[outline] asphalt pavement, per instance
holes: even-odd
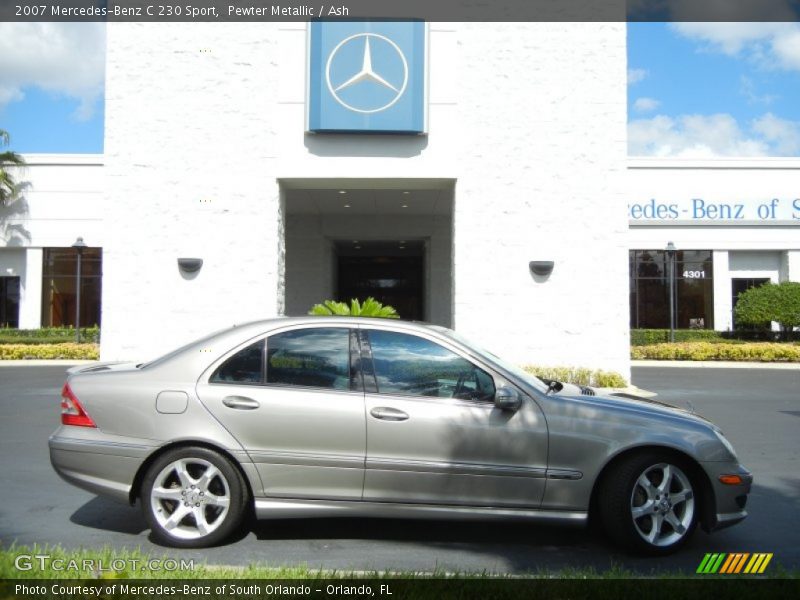
[[[348,570],[392,570],[519,573],[592,566],[600,571],[615,566],[642,572],[670,570],[694,571],[706,552],[773,552],[773,567],[800,568],[800,529],[797,524],[800,507],[800,370],[633,367],[633,384],[659,394],[656,398],[679,403],[691,402],[695,410],[719,424],[737,449],[741,461],[756,475],[748,506],[750,516],[740,525],[709,535],[699,530],[686,548],[667,559],[635,558],[620,552],[591,530],[513,523],[440,522],[375,519],[316,519],[258,522],[226,546],[196,551],[178,551],[153,544],[138,506],[131,507],[92,495],[63,482],[50,467],[46,439],[59,422],[59,392],[64,380],[64,366],[0,366],[0,458],[1,462],[0,545],[21,544],[60,545],[66,548],[89,547],[136,548],[160,556],[191,558],[210,564],[244,565],[256,562],[273,566],[305,564],[313,568]]]

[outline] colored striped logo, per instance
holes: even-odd
[[[763,574],[767,566],[773,557],[773,553],[707,553],[697,569],[696,573],[703,574]]]

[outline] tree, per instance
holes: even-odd
[[[24,159],[18,154],[9,150],[0,151],[0,207],[4,206],[14,201],[28,184],[17,182],[7,167],[22,167],[25,163]],[[0,129],[0,148],[8,147],[10,141],[10,135],[4,130]]]
[[[309,312],[310,315],[327,316],[334,315],[391,318],[397,319],[399,316],[394,308],[387,305],[385,306],[371,297],[366,298],[361,304],[358,299],[352,299],[349,305],[347,303],[327,300],[320,304],[314,305]]]
[[[800,282],[785,281],[778,284],[767,283],[761,286],[748,289],[739,295],[735,310],[736,321],[746,325],[761,326],[772,321],[776,322],[780,325],[784,340],[790,339],[793,329],[800,326]]]

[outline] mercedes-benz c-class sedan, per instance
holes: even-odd
[[[253,322],[218,332],[146,364],[101,364],[71,369],[61,397],[62,423],[49,440],[51,463],[63,479],[90,491],[131,503],[139,502],[156,539],[175,548],[215,545],[229,537],[251,511],[260,518],[302,518],[318,516],[367,516],[447,519],[530,519],[548,523],[581,524],[596,518],[614,541],[640,553],[665,554],[683,545],[699,523],[708,532],[744,520],[752,479],[719,429],[701,416],[662,403],[541,380],[483,350],[442,327],[384,319],[306,316]]]

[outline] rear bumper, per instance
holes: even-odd
[[[48,440],[51,464],[58,475],[69,483],[93,493],[128,503],[132,484],[139,468],[154,447],[134,442],[127,438],[120,438],[103,434],[96,429],[66,426],[61,426]]]
[[[707,527],[708,531],[714,531],[735,525],[745,519],[748,514],[745,508],[754,477],[750,472],[737,462],[704,462],[703,466],[710,479],[714,497],[713,513],[713,517]],[[741,483],[734,485],[722,483],[719,478],[724,475],[738,475],[741,479]]]

